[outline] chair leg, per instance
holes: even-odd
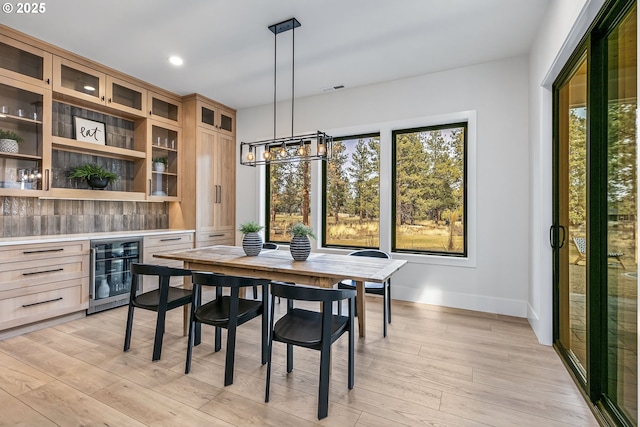
[[[261,361],[263,365],[267,363],[267,356],[268,348],[267,350],[268,345],[269,331],[268,312],[267,308],[263,306],[262,323],[262,337],[261,339],[262,347],[261,351],[262,359]],[[268,301],[268,299],[266,300],[263,299],[263,301]]]
[[[258,288],[257,286],[253,286],[253,298],[254,300],[258,299]]]
[[[288,373],[292,372],[293,368],[293,345],[289,344],[287,344],[287,351],[286,349],[287,355],[287,373]]]
[[[387,283],[387,303],[388,323],[391,324],[391,290],[390,283],[391,282]]]
[[[185,371],[185,375],[190,373],[192,357],[192,350],[194,345],[195,335],[196,335],[195,326],[196,322],[193,321],[193,315],[189,327],[188,343],[186,360]]]
[[[159,309],[157,317],[156,328],[152,361],[160,360],[165,326],[166,311]]]
[[[214,348],[215,353],[216,352],[220,351],[221,347],[221,328],[217,327],[215,329]]]
[[[236,333],[237,331],[235,327],[229,327],[227,334],[227,346],[226,350],[225,371],[225,377],[224,384],[225,386],[233,384],[234,365],[235,355]]]
[[[328,406],[329,384],[330,362],[331,356],[330,343],[328,343],[322,347],[329,347],[321,349],[320,364],[319,395],[318,396],[318,419],[324,419],[328,414]]]
[[[127,320],[125,335],[124,348],[123,352],[124,351],[125,352],[129,351],[132,332],[132,328],[133,316],[134,306],[131,304],[129,304]]]
[[[272,351],[273,340],[270,337],[268,341],[267,360],[267,370],[266,377],[265,398],[265,402],[269,402],[270,386],[271,371]]]

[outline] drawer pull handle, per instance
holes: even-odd
[[[59,268],[55,269],[47,270],[43,271],[31,272],[27,273],[23,273],[23,276],[28,276],[32,275],[49,273],[54,272],[62,271],[65,269],[63,268]]]
[[[27,251],[23,251],[23,254],[31,254],[42,253],[59,252],[64,251],[64,248],[58,248],[54,249],[37,250]]]
[[[58,301],[63,299],[63,297],[59,297],[54,299],[38,302],[29,304],[23,304],[22,307],[24,308],[41,304]]]
[[[223,234],[210,234],[209,237],[222,237],[225,235]]]
[[[182,240],[182,238],[180,237],[176,237],[174,238],[165,238],[160,240],[161,242],[170,241],[175,241]]]

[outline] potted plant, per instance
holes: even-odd
[[[244,251],[247,256],[258,256],[262,248],[262,239],[259,233],[264,227],[255,222],[251,221],[241,224],[239,230],[243,235],[242,246]]]
[[[23,138],[19,135],[12,131],[0,129],[0,152],[13,153],[18,153],[19,149],[18,144],[23,141]]]
[[[157,172],[163,172],[167,169],[168,165],[168,161],[167,157],[156,157],[152,159],[152,169]]]
[[[94,189],[104,189],[109,184],[113,182],[119,178],[117,174],[106,169],[96,164],[83,164],[85,165],[78,166],[74,168],[68,178],[76,178],[85,179],[90,187]]]
[[[292,236],[290,243],[290,251],[294,260],[299,261],[303,261],[307,259],[311,251],[311,247],[309,237],[316,239],[312,229],[309,227],[301,223],[297,223],[291,227],[290,232]]]

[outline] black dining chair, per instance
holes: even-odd
[[[365,293],[380,295],[383,297],[383,337],[387,337],[387,323],[391,324],[391,296],[390,291],[391,281],[389,278],[385,283],[365,282]],[[384,258],[391,259],[391,255],[381,250],[367,249],[352,252],[347,255],[352,256],[358,256]],[[355,281],[351,280],[343,280],[338,285],[338,289],[355,289],[356,287]],[[339,306],[339,308],[339,314],[341,311]]]
[[[192,348],[200,344],[200,334],[197,333],[196,324],[206,324],[215,326],[215,338],[214,349],[217,353],[221,348],[221,328],[227,329],[227,338],[224,386],[233,384],[236,335],[237,327],[257,317],[262,315],[262,364],[266,364],[267,352],[268,322],[267,316],[269,311],[264,308],[267,300],[267,287],[271,281],[264,279],[232,276],[214,273],[194,272],[192,276],[193,285],[192,306],[190,318],[188,343],[185,373],[189,373],[191,369]],[[239,297],[240,288],[262,286],[262,300],[252,300]],[[202,286],[215,286],[215,299],[202,305]],[[230,289],[230,295],[223,296],[223,291],[226,288]]]
[[[293,345],[320,351],[320,373],[318,403],[318,419],[326,418],[328,411],[329,380],[330,376],[331,345],[345,333],[348,333],[348,389],[352,389],[354,385],[354,332],[355,290],[344,290],[320,288],[273,282],[271,286],[271,303],[267,369],[266,379],[265,402],[269,401],[273,340],[287,344],[286,356],[287,360],[287,374],[293,371]],[[274,301],[276,297],[287,298],[287,313],[274,324]],[[294,307],[294,301],[308,301],[321,302],[321,312],[313,311]],[[344,300],[348,301],[348,316],[333,315],[332,310],[333,302]]]
[[[193,273],[189,270],[156,265],[132,263],[130,270],[132,277],[124,344],[124,351],[129,351],[132,331],[134,308],[140,308],[157,312],[157,316],[152,361],[160,360],[165,324],[166,312],[190,303],[192,299],[192,291],[169,285],[171,278],[189,276]],[[156,276],[158,281],[158,288],[141,294],[137,294],[141,276]]]

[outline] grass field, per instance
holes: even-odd
[[[334,246],[363,247],[379,247],[379,225],[377,221],[362,221],[356,216],[341,215],[337,225],[334,217],[327,217],[327,231],[326,244]],[[443,223],[437,224],[432,221],[423,221],[413,225],[402,225],[396,231],[397,243],[396,247],[400,249],[415,250],[446,251],[449,238],[449,226]],[[271,227],[269,241],[288,242],[291,238],[287,231],[294,224],[302,221],[302,217],[298,215],[277,215],[275,221],[271,223]],[[463,235],[462,224],[458,222],[454,227],[453,252],[462,252],[463,244]]]

